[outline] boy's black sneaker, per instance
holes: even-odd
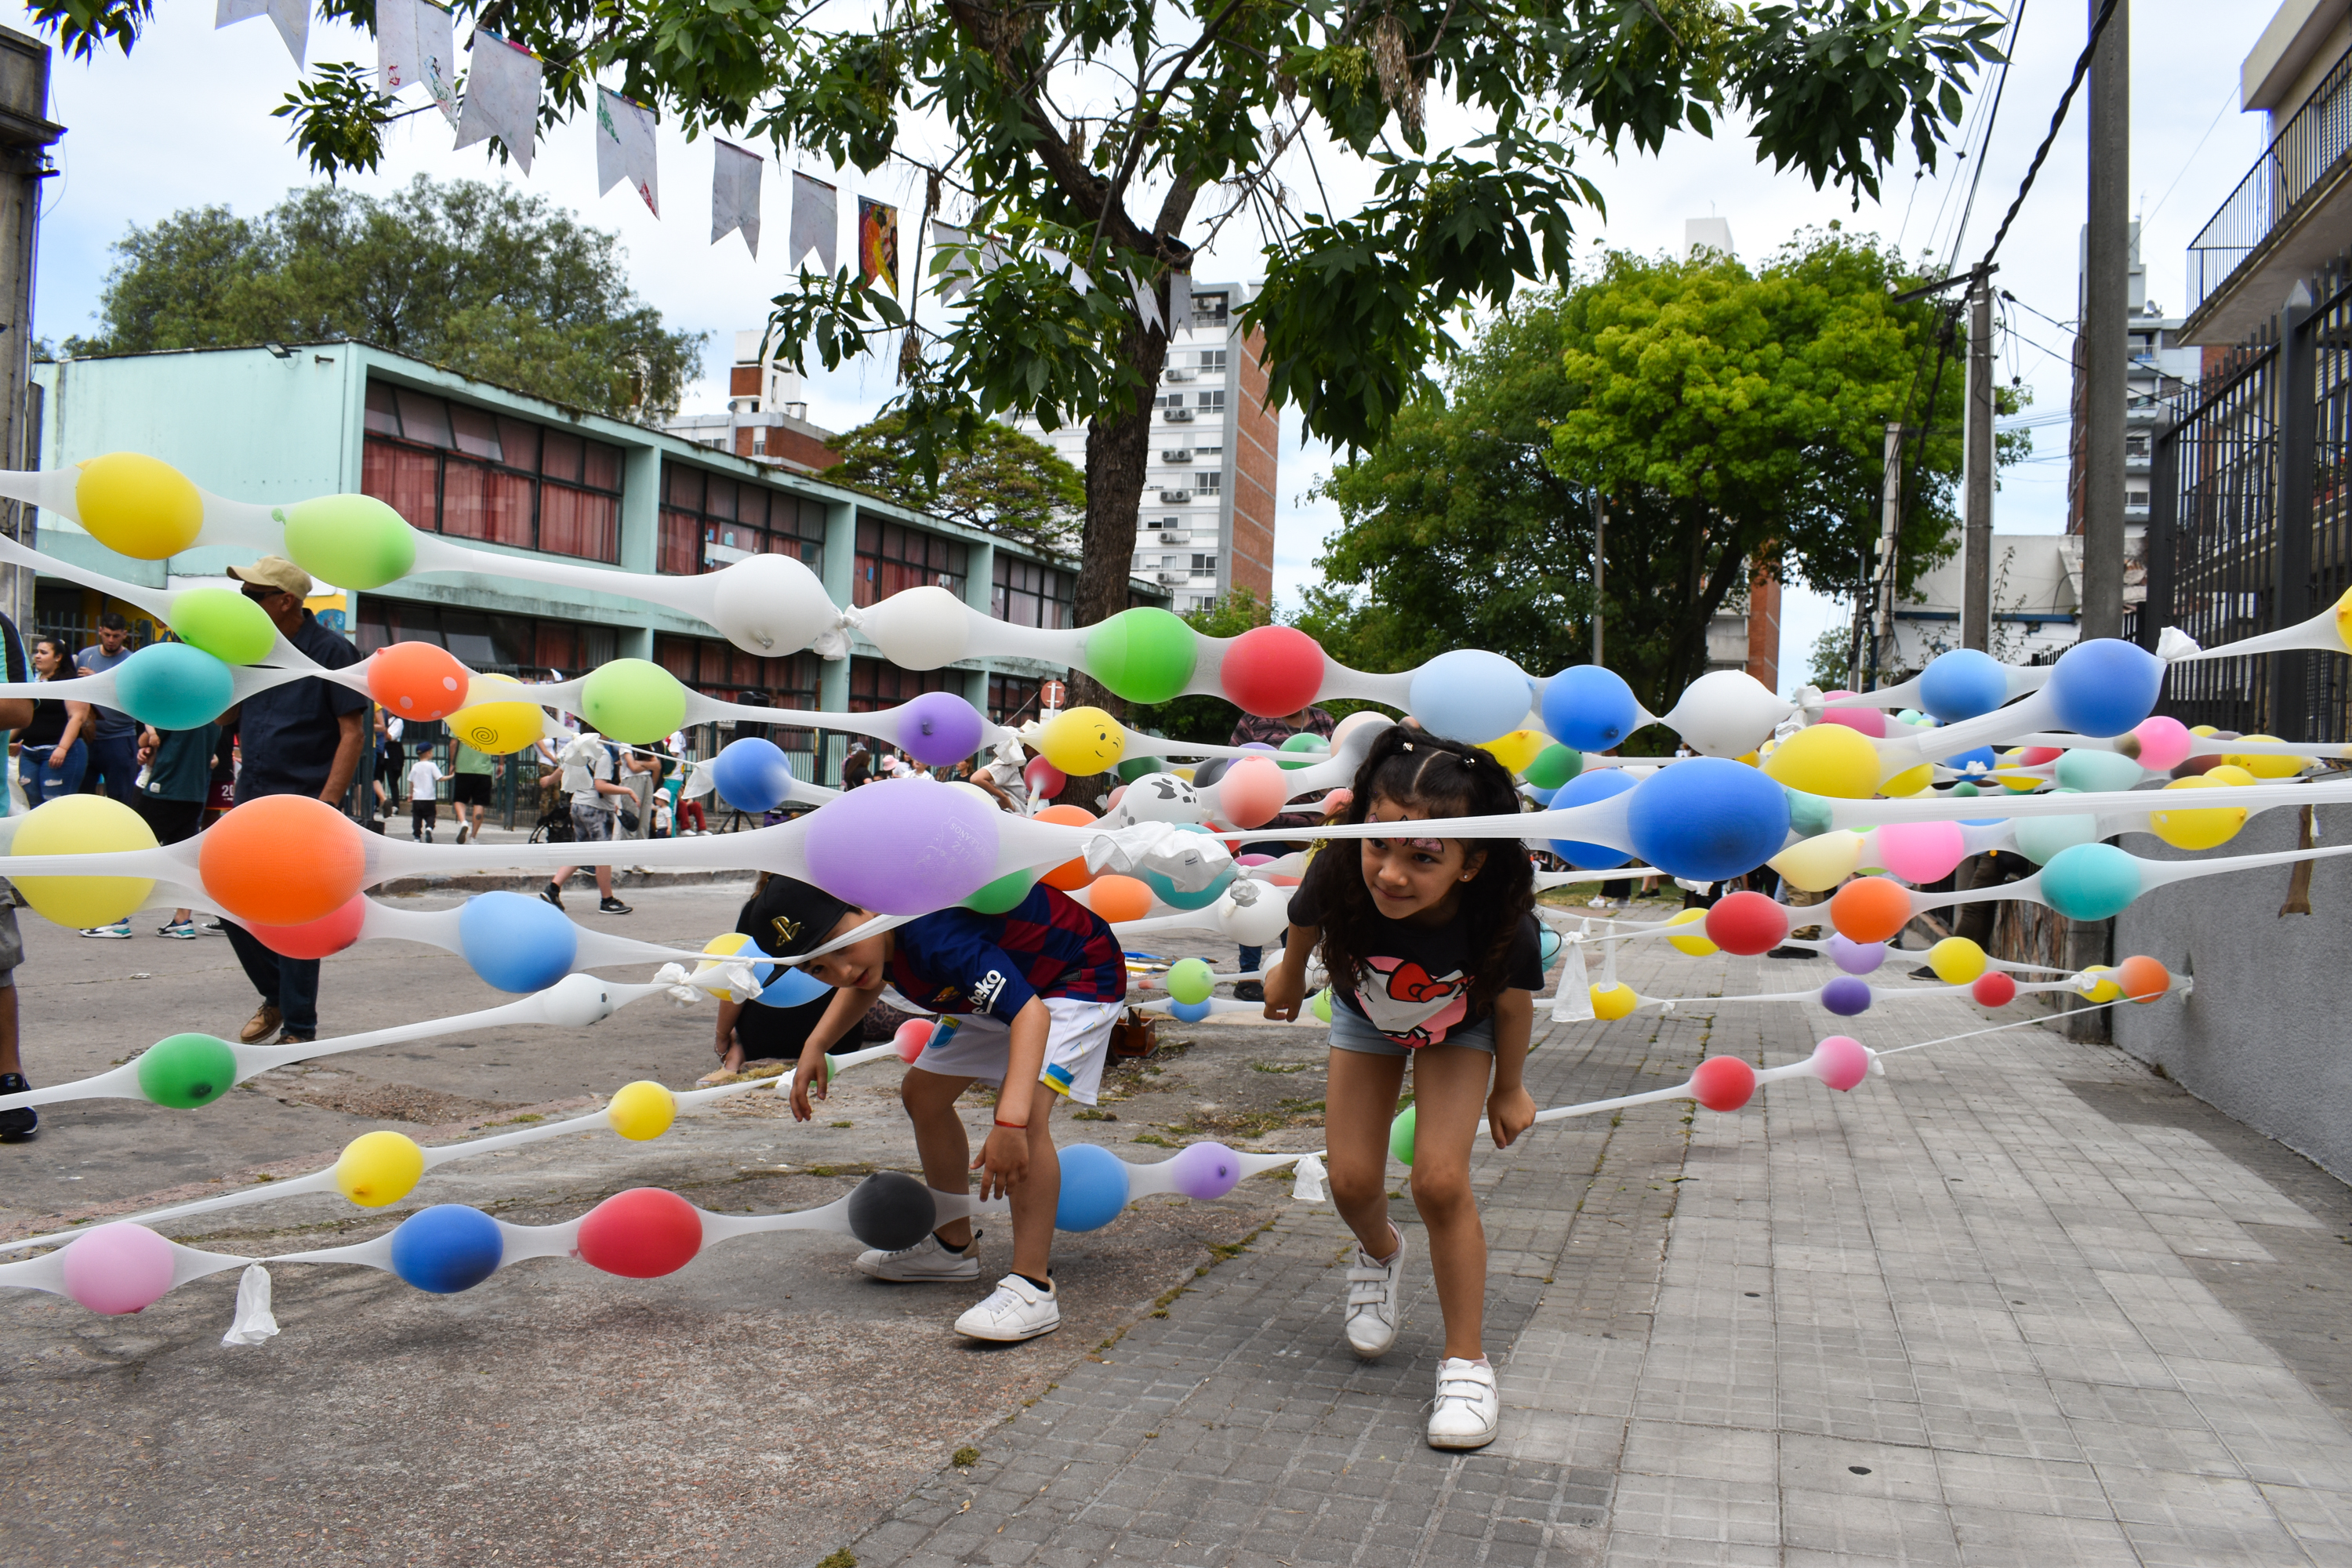
[[[1263,985],[1260,982],[1252,981],[1236,984],[1234,994],[1235,1000],[1246,1003],[1262,1003],[1265,1000]]]
[[[538,896],[560,910],[564,908],[559,885],[550,880]]]
[[[37,1112],[30,1107],[17,1107],[0,1111],[0,1143],[27,1142],[36,1135],[38,1124]],[[22,1073],[0,1074],[0,1094],[26,1093],[31,1087]]]
[[[607,896],[601,900],[599,906],[599,912],[606,914],[627,914],[632,912],[632,907],[614,897]]]

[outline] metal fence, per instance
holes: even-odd
[[[2352,53],[2346,54],[2327,74],[2188,247],[2188,281],[2190,313],[2280,226],[2299,201],[2323,183],[2352,147]]]

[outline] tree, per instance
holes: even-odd
[[[119,261],[106,280],[97,336],[68,339],[64,351],[76,355],[352,338],[572,406],[655,424],[676,411],[685,382],[698,373],[706,333],[667,331],[657,311],[632,295],[616,237],[516,189],[467,181],[442,184],[424,176],[382,201],[328,185],[296,191],[259,219],[241,219],[221,205],[183,210],[146,228],[134,226],[113,247]]]
[[[892,412],[846,435],[834,443],[843,460],[820,477],[1058,555],[1074,555],[1086,499],[1084,479],[1051,447],[1000,423],[983,424],[969,449],[950,448],[936,468],[926,473],[915,454],[904,415]]]
[[[1357,447],[1373,443],[1456,344],[1447,322],[1461,310],[1501,308],[1523,280],[1564,272],[1577,208],[1601,201],[1575,158],[1586,143],[1654,150],[1678,127],[1710,135],[1717,114],[1743,115],[1760,160],[1868,195],[1900,143],[1931,164],[2003,19],[1980,0],[1822,0],[1737,6],[1717,0],[1522,0],[1509,6],[1281,0],[1078,0],[1046,7],[1000,0],[913,0],[838,13],[794,0],[655,0],[611,8],[566,0],[460,0],[460,11],[530,47],[548,63],[542,123],[579,111],[598,79],[673,118],[688,135],[718,128],[869,172],[893,160],[929,172],[924,208],[986,242],[933,251],[932,263],[981,273],[945,330],[918,327],[899,301],[845,269],[827,279],[803,272],[771,317],[785,358],[835,364],[876,346],[898,348],[910,433],[927,456],[1003,414],[1087,426],[1087,510],[1076,609],[1083,624],[1124,609],[1171,278],[1244,212],[1261,231],[1265,283],[1244,322],[1264,335],[1271,401],[1297,407],[1310,433]],[[374,165],[389,112],[362,67],[323,66],[280,106],[299,144],[322,170]],[[154,0],[34,0],[34,17],[72,53],[133,46]],[[1323,194],[1323,159],[1370,171],[1374,194],[1356,213],[1339,212]],[[373,28],[370,0],[325,0],[328,13]],[[1467,123],[1459,144],[1433,145],[1432,126]]]

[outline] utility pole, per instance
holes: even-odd
[[[1592,500],[1594,525],[1594,542],[1592,557],[1592,663],[1596,666],[1604,665],[1602,594],[1604,575],[1606,512],[1601,497],[1595,492]]]
[[[2115,10],[2097,41],[2089,78],[2087,216],[2082,323],[2084,356],[2083,409],[2084,451],[2081,622],[2084,639],[2121,636],[2125,555],[2125,432],[2126,414],[2130,246],[2129,210],[2129,0],[2112,0]],[[2094,26],[2106,0],[2089,0]]]
[[[1873,641],[1870,676],[1874,686],[1894,662],[1894,618],[1896,576],[1896,550],[1901,521],[1901,493],[1905,427],[1898,422],[1889,422],[1885,427],[1882,531],[1876,559],[1876,593],[1875,636]]]
[[[1990,650],[1995,403],[1991,336],[1991,289],[1990,268],[1979,268],[1971,284],[1965,461],[1968,475],[1965,501],[1964,579],[1960,629],[1962,647]]]
[[[63,128],[47,121],[49,50],[40,40],[14,30],[0,28],[0,467],[38,468],[38,431],[30,394],[34,266],[42,182],[53,172],[46,150],[63,134]],[[29,640],[32,628],[33,574],[12,565],[0,570],[0,605]],[[32,509],[12,500],[0,507],[0,532],[30,544]]]

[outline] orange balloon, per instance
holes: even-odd
[[[1108,922],[1116,923],[1142,919],[1149,915],[1155,899],[1151,889],[1139,879],[1118,875],[1104,875],[1091,884],[1091,902],[1094,912]]]
[[[394,717],[436,721],[466,706],[471,671],[438,645],[418,641],[401,641],[379,649],[366,663],[368,691]]]
[[[1094,879],[1082,856],[1061,864],[1044,873],[1038,879],[1045,885],[1066,892],[1074,891],[1088,885]],[[1035,814],[1034,820],[1079,826],[1089,825],[1097,819],[1083,807],[1072,805],[1057,805],[1045,807]]]
[[[2152,957],[2144,954],[2126,958],[2118,967],[2114,978],[2127,996],[2136,1003],[2152,1002],[2168,992],[2170,976],[2165,966]]]
[[[301,926],[329,916],[351,902],[360,892],[366,865],[365,836],[352,819],[315,797],[288,795],[259,797],[236,806],[199,837],[199,871],[205,890],[238,922],[276,927]]]
[[[1910,890],[1884,877],[1864,877],[1849,881],[1830,901],[1831,921],[1838,932],[1857,942],[1891,941],[1908,922],[1912,915]]]

